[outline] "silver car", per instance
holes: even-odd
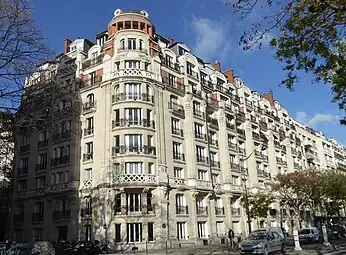
[[[258,230],[251,232],[249,236],[245,240],[238,245],[241,251],[241,254],[262,254],[266,255],[272,252],[280,251],[285,254],[286,250],[286,244],[285,239],[282,234],[277,231],[272,229],[266,230]]]

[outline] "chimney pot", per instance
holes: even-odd
[[[72,42],[71,39],[67,38],[64,40],[64,54],[66,54],[70,51],[70,47],[69,47]]]

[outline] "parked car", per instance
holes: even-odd
[[[304,228],[298,231],[299,237],[299,241],[302,242],[307,242],[309,243],[318,242],[320,237],[320,232],[317,228],[313,227],[308,227],[310,228]]]
[[[29,243],[25,243],[17,244],[10,248],[5,254],[6,255],[55,255],[55,250],[50,242],[45,241],[41,241],[39,242]]]
[[[239,244],[240,251],[241,249],[241,254],[262,254],[266,255],[272,252],[280,251],[284,253],[286,252],[286,243],[283,234],[274,229],[265,229],[261,230],[257,230],[250,233],[248,237],[243,241]]]

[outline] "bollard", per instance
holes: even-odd
[[[322,225],[323,241],[323,245],[326,246],[330,246],[330,244],[328,240],[327,228],[326,228],[325,224]]]
[[[296,227],[294,227],[293,231],[293,235],[295,247],[294,250],[298,251],[302,250],[301,245],[300,247],[299,236],[298,231]]]
[[[148,254],[148,240],[146,240],[146,245],[145,250],[146,248],[146,254]]]

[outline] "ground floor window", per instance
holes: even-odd
[[[142,223],[127,223],[127,242],[142,242]]]
[[[149,222],[148,225],[148,241],[154,241],[154,224],[153,222]]]
[[[177,239],[179,240],[183,240],[188,239],[187,230],[187,223],[185,222],[177,222]]]
[[[14,231],[14,239],[16,242],[20,242],[23,241],[23,231],[22,229],[18,229]]]
[[[41,241],[42,239],[42,232],[43,232],[42,228],[34,228],[32,234],[32,240],[35,241]]]
[[[115,242],[120,242],[122,241],[121,234],[121,224],[115,224]]]
[[[207,237],[206,226],[206,222],[199,222],[197,223],[198,231],[198,237],[201,238],[205,238]]]

